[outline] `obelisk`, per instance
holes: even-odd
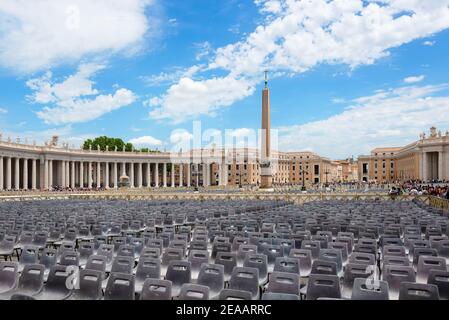
[[[272,186],[272,174],[270,158],[271,154],[270,135],[270,94],[268,86],[267,71],[265,71],[265,84],[262,93],[262,128],[261,159],[260,163],[261,171],[261,188],[266,189],[270,189]]]

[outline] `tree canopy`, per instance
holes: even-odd
[[[88,139],[84,141],[82,148],[85,150],[89,150],[90,148],[93,150],[97,150],[98,146],[100,147],[100,150],[105,151],[107,145],[109,151],[114,151],[116,146],[118,151],[123,151],[123,147],[125,146],[125,151],[129,152],[135,150],[133,151],[148,152],[157,152],[159,151],[154,151],[148,148],[136,149],[134,148],[133,144],[129,142],[125,143],[121,138],[115,138],[104,136],[100,136],[93,139]]]

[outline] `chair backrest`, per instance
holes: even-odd
[[[177,260],[173,260],[169,263],[166,274],[166,279],[172,281],[172,284],[181,286],[182,284],[190,282],[191,278],[191,266],[190,262],[186,261]]]
[[[333,261],[329,261],[318,259],[317,259],[313,261],[312,265],[311,274],[319,274],[336,275],[338,274],[337,263]]]
[[[91,255],[88,259],[86,264],[85,269],[93,270],[97,270],[101,272],[105,272],[107,263],[107,258],[106,256],[98,255]]]
[[[255,268],[249,267],[234,267],[229,283],[229,288],[238,290],[249,291],[253,298],[258,296],[259,292],[259,270]]]
[[[45,267],[40,264],[26,264],[19,279],[18,288],[19,290],[24,291],[38,292],[42,289],[43,285]]]
[[[49,269],[56,264],[57,257],[57,253],[56,249],[52,248],[45,248],[42,252],[39,262],[39,263],[44,265],[46,269]]]
[[[315,300],[319,298],[341,298],[341,293],[339,279],[336,275],[322,274],[314,274],[312,273],[309,278],[308,286],[307,287],[306,300]]]
[[[274,270],[276,272],[284,272],[291,273],[299,275],[300,273],[299,259],[286,257],[279,257],[275,259]]]
[[[79,289],[77,292],[79,294],[80,298],[85,299],[96,300],[102,297],[102,286],[103,274],[101,271],[88,269],[80,270]]]
[[[264,293],[263,294],[261,300],[300,300],[300,296],[291,294],[280,293],[266,292]]]
[[[109,277],[105,291],[104,298],[106,300],[134,300],[135,296],[135,280],[133,275],[131,274],[120,273],[112,272]]]
[[[376,263],[376,259],[374,254],[369,253],[357,252],[353,252],[349,257],[348,263],[366,264],[373,265]]]
[[[139,259],[144,258],[155,258],[159,259],[161,254],[160,250],[159,248],[151,247],[144,247],[140,255]]]
[[[383,267],[385,267],[386,265],[390,265],[409,266],[411,265],[409,258],[406,256],[390,256],[388,255],[383,257]]]
[[[383,248],[382,252],[382,256],[401,256],[405,257],[406,255],[406,251],[404,246],[392,245],[385,245]]]
[[[230,289],[223,289],[220,293],[218,300],[251,300],[252,296],[251,292],[242,290]]]
[[[246,267],[254,268],[258,269],[258,276],[261,280],[267,277],[268,269],[267,256],[263,254],[247,254],[247,255],[244,261],[243,266]]]
[[[300,274],[302,276],[307,276],[310,274],[312,266],[312,254],[311,250],[307,249],[292,249],[290,252],[289,257],[292,258],[297,259],[299,260]]]
[[[113,260],[114,246],[112,245],[105,244],[101,244],[98,249],[97,251],[97,255],[105,256],[107,258],[107,262],[108,264],[112,262]]]
[[[268,285],[267,292],[280,293],[299,295],[299,276],[298,274],[282,272],[274,272],[270,274],[269,279]]]
[[[124,244],[120,245],[118,250],[116,251],[117,255],[117,256],[128,257],[133,257],[134,259],[134,246],[132,245],[127,244]]]
[[[94,252],[94,243],[85,241],[84,241],[79,244],[79,249],[80,258],[86,259],[91,256]]]
[[[172,282],[168,280],[153,279],[149,278],[144,282],[140,296],[140,300],[171,300],[172,292]]]
[[[180,300],[209,300],[209,287],[201,285],[194,284],[188,283],[186,283],[182,285],[179,297]]]
[[[306,249],[310,250],[312,255],[312,259],[314,259],[318,258],[321,247],[321,245],[319,241],[309,240],[303,240],[301,244],[301,249]]]
[[[388,283],[385,281],[374,280],[372,281],[368,279],[360,278],[355,278],[353,284],[351,300],[389,300],[389,290]]]
[[[428,284],[432,284],[437,286],[439,291],[440,298],[445,299],[449,299],[449,271],[437,270],[430,270],[429,273],[428,280]]]
[[[400,287],[401,282],[415,282],[415,277],[416,279],[415,272],[413,267],[400,266],[390,265],[386,265],[382,273],[382,279],[388,282],[390,294],[395,296],[399,293]]]
[[[419,256],[419,258],[417,268],[417,276],[416,278],[417,282],[422,283],[427,283],[430,270],[436,270],[447,271],[446,263],[446,259],[441,257],[426,256],[422,255],[423,256]]]
[[[68,293],[72,290],[68,288],[66,283],[67,279],[67,278],[73,273],[68,270],[66,266],[60,265],[56,265],[52,267],[51,268],[45,286],[45,290],[52,291],[54,291]]]
[[[15,287],[17,283],[18,279],[18,263],[16,262],[10,262],[4,261],[6,262],[0,262],[0,288],[2,291],[7,291],[7,289],[11,289]]]
[[[79,266],[79,253],[74,251],[64,251],[60,259],[60,264],[66,266]]]
[[[134,267],[134,257],[126,256],[117,256],[114,260],[112,264],[111,270],[111,274],[113,272],[118,273],[131,274]]]
[[[208,263],[209,259],[209,254],[207,250],[191,250],[189,253],[188,259],[191,263],[191,267],[192,271],[198,271],[201,269],[201,265],[204,263]]]
[[[222,265],[224,266],[224,271],[225,275],[229,275],[231,274],[233,269],[237,264],[237,258],[236,253],[228,252],[218,252],[215,260],[215,264]]]
[[[400,288],[399,296],[399,300],[440,300],[439,294],[438,287],[432,284],[427,284],[407,282],[402,282]]]
[[[166,248],[162,256],[162,265],[167,266],[169,265],[170,261],[177,260],[181,260],[183,257],[183,250],[178,248]]]
[[[201,267],[198,277],[197,283],[201,285],[207,286],[214,292],[220,292],[224,287],[224,265],[210,264],[204,263]]]
[[[107,244],[107,236],[96,236],[94,240],[94,250],[98,250],[101,245],[103,244]]]
[[[156,278],[156,279],[160,278],[161,268],[160,258],[155,258],[141,257],[139,260],[137,267],[136,274],[136,279],[143,281],[147,279],[148,278]]]

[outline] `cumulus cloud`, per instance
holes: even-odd
[[[64,124],[69,123],[84,122],[96,119],[109,112],[131,104],[136,100],[135,94],[130,90],[123,88],[119,88],[112,94],[99,94],[98,90],[93,87],[94,83],[91,78],[100,70],[104,69],[104,65],[92,64],[81,64],[74,75],[67,77],[64,81],[57,83],[53,81],[51,72],[47,72],[41,77],[28,80],[26,84],[34,92],[27,98],[32,102],[46,105],[43,109],[35,113],[48,124]]]
[[[420,38],[427,37],[449,27],[449,0],[438,0],[428,1],[412,0],[408,1],[398,0],[365,1],[361,0],[316,0],[312,1],[292,0],[255,0],[265,20],[255,30],[242,40],[217,49],[207,68],[209,72],[218,71],[228,73],[220,78],[205,76],[203,80],[181,79],[170,87],[150,114],[155,118],[170,118],[179,122],[202,114],[215,115],[220,108],[229,106],[253,93],[254,87],[261,79],[260,75],[264,69],[268,68],[273,72],[302,73],[320,64],[344,64],[353,69],[361,65],[369,65],[380,59],[389,55],[389,50]],[[198,88],[220,88],[222,83],[243,82],[247,86],[235,93],[225,90],[227,99],[214,99],[208,90],[192,90],[193,85]],[[195,102],[202,106],[192,109]],[[186,100],[178,99],[186,96]]]
[[[124,52],[129,53],[138,50],[144,36],[147,32],[150,24],[145,14],[145,10],[154,0],[95,0],[80,0],[76,1],[68,0],[49,1],[45,0],[1,0],[0,5],[0,65],[9,68],[26,73],[49,68],[62,62],[70,62],[77,61],[85,55]]]
[[[434,125],[443,130],[449,129],[449,95],[442,94],[449,88],[448,84],[430,86],[409,86],[377,92],[370,96],[354,99],[352,105],[341,113],[328,118],[299,125],[279,127],[279,146],[282,151],[312,150],[324,156],[335,158],[344,158],[351,155],[366,154],[375,147],[388,146],[402,146],[418,139],[418,134]]]
[[[141,147],[148,146],[158,146],[162,145],[162,141],[155,138],[151,136],[144,136],[135,138],[129,140],[133,145]]]
[[[424,75],[420,75],[418,76],[412,76],[404,78],[404,80],[402,80],[406,83],[410,83],[409,84],[413,83],[417,83],[422,81],[422,79],[423,81],[425,77]]]
[[[433,41],[424,41],[422,44],[425,46],[432,46],[437,42]]]

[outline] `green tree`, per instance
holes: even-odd
[[[130,143],[125,143],[122,139],[118,138],[114,138],[105,136],[101,136],[93,139],[89,139],[85,140],[83,144],[83,149],[88,151],[91,147],[92,150],[97,150],[98,146],[100,147],[100,150],[105,151],[107,145],[109,151],[114,151],[116,146],[118,151],[122,151],[124,146],[125,146],[125,151],[132,151],[134,146]]]

